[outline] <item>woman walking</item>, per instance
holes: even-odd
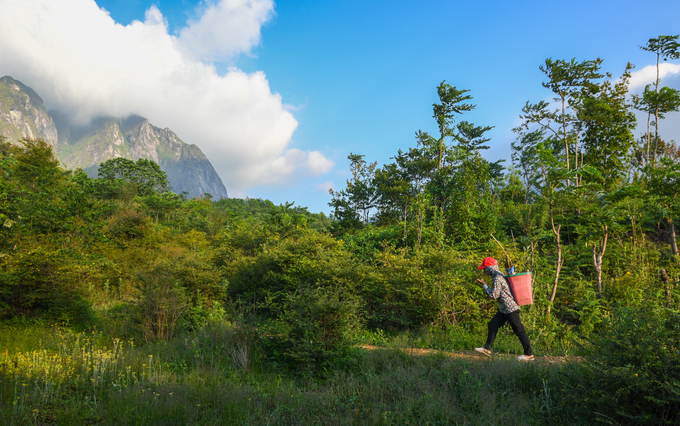
[[[481,286],[486,294],[491,298],[497,300],[499,308],[499,312],[488,322],[488,335],[486,343],[483,347],[474,349],[477,351],[490,357],[492,349],[498,330],[508,321],[514,333],[519,339],[524,350],[524,354],[518,357],[518,361],[533,361],[534,359],[529,339],[524,327],[521,322],[520,315],[520,309],[511,292],[507,281],[504,275],[500,272],[497,261],[492,257],[485,257],[478,269],[483,269],[485,274],[491,277],[492,283],[490,288],[483,279],[477,279],[477,283]]]

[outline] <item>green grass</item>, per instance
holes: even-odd
[[[371,351],[356,349],[317,378],[288,372],[260,356],[246,331],[227,322],[176,337],[173,341],[140,346],[120,340],[114,352],[112,339],[97,332],[74,333],[64,329],[34,326],[3,326],[0,333],[0,424],[119,424],[130,425],[221,424],[258,425],[323,424],[392,425],[413,424],[510,425],[573,423],[573,418],[566,422],[548,385],[558,379],[564,367],[527,364],[505,359],[470,361],[451,359],[442,355],[410,356],[399,350]],[[248,363],[244,364],[237,355],[239,346],[247,348]]]
[[[381,330],[375,331],[362,331],[357,337],[358,343],[393,348],[414,348],[433,349],[447,351],[468,351],[485,344],[487,335],[487,325],[485,321],[480,323],[449,327],[445,329],[434,327],[402,332],[389,333]],[[582,338],[575,333],[572,328],[563,324],[558,321],[546,322],[544,318],[539,317],[539,312],[536,310],[523,314],[522,319],[530,339],[534,354],[538,356],[548,355],[553,356],[582,355]],[[522,346],[508,324],[499,329],[494,346],[494,352],[500,354],[519,355],[523,353]]]

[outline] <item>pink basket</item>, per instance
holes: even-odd
[[[517,304],[521,306],[533,304],[532,277],[530,272],[525,272],[507,276],[509,285]]]

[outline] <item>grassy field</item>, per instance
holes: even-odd
[[[224,424],[257,425],[321,424],[336,425],[468,424],[474,425],[578,424],[576,413],[565,405],[564,384],[579,371],[578,364],[520,364],[512,357],[480,358],[453,358],[441,353],[417,356],[399,348],[423,338],[405,337],[390,340],[391,349],[371,351],[358,348],[349,352],[335,367],[314,376],[290,373],[259,355],[256,346],[234,325],[224,323],[179,336],[169,343],[138,345],[134,341],[111,338],[95,331],[75,332],[62,328],[5,326],[0,329],[0,423],[23,425],[79,424],[128,425]],[[506,333],[500,337],[499,346],[510,345],[514,336]],[[584,424],[598,416],[592,415]]]

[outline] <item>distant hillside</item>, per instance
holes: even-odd
[[[54,147],[60,160],[69,168],[83,168],[91,177],[96,177],[99,164],[113,158],[123,157],[135,160],[142,158],[154,160],[168,176],[168,180],[176,193],[186,192],[189,199],[209,192],[214,198],[228,198],[228,193],[221,179],[203,152],[195,144],[186,144],[170,130],[156,127],[143,117],[133,116],[123,119],[111,117],[98,117],[86,126],[74,126],[58,111],[47,112],[41,98],[29,87],[7,75],[0,79],[0,135],[6,136],[11,143],[22,138],[42,138]]]

